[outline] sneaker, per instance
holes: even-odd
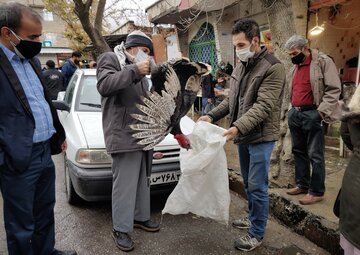
[[[251,225],[251,223],[248,217],[244,217],[246,218],[243,218],[233,221],[232,226],[236,228],[243,229],[249,229]]]
[[[112,235],[116,245],[120,250],[125,251],[130,251],[134,249],[134,243],[131,238],[127,233],[121,232],[120,232],[113,230],[113,231]]]
[[[134,221],[134,228],[140,228],[146,231],[151,232],[156,232],[160,230],[160,224],[154,222],[150,220],[146,221],[143,221],[145,222],[139,221]]]
[[[261,245],[262,241],[261,239],[260,241],[253,236],[249,233],[237,240],[235,240],[234,245],[236,249],[243,251],[249,251],[253,250]]]

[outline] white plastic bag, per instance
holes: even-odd
[[[192,134],[188,135],[191,142],[192,149],[188,150],[181,150],[180,155],[180,163],[182,174],[177,185],[168,198],[162,213],[179,214],[186,214],[190,212],[200,216],[213,219],[224,224],[228,224],[229,215],[230,197],[226,155],[223,147],[226,141],[225,137],[222,136],[226,129],[201,121],[196,123]]]

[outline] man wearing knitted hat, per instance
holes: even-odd
[[[134,244],[129,234],[134,228],[140,228],[146,231],[154,232],[159,231],[160,226],[150,220],[150,186],[148,180],[151,172],[153,151],[143,151],[143,146],[138,144],[136,138],[132,137],[134,131],[129,128],[129,124],[138,124],[138,120],[132,119],[131,114],[139,114],[140,112],[135,105],[141,102],[141,96],[145,96],[149,86],[145,75],[150,74],[150,60],[144,56],[152,54],[153,50],[152,40],[140,31],[134,31],[128,35],[125,43],[115,47],[114,52],[108,52],[101,55],[98,60],[97,71],[97,88],[102,97],[103,129],[107,151],[112,157],[112,168],[113,178],[112,201],[113,238],[119,250],[128,251],[134,249]]]

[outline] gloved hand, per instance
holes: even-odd
[[[187,136],[183,134],[177,134],[174,136],[180,146],[181,147],[188,150],[189,149],[191,149],[191,143]]]

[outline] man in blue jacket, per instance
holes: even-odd
[[[72,53],[72,57],[65,62],[61,69],[62,74],[64,78],[64,83],[66,89],[72,76],[78,67],[81,59],[82,55],[79,51],[75,51]]]
[[[28,7],[18,3],[11,2],[0,5],[0,184],[3,198],[4,218],[9,255],[45,255],[76,254],[76,252],[62,252],[54,249],[55,240],[54,221],[55,187],[55,168],[50,154],[57,154],[66,149],[65,132],[57,117],[56,111],[52,106],[42,79],[39,60],[35,57],[41,50],[40,38],[42,31],[41,18],[38,13]]]

